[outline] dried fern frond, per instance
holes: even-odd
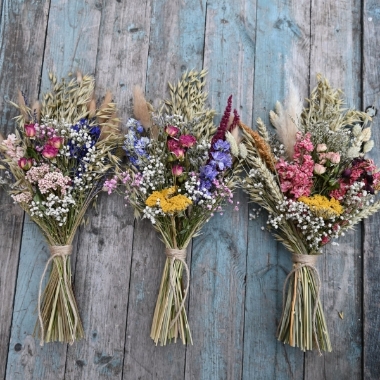
[[[197,138],[201,136],[207,138],[215,133],[216,128],[213,122],[215,111],[206,107],[205,103],[206,103],[208,95],[203,89],[206,83],[204,79],[208,71],[204,70],[199,72],[191,70],[193,71],[184,73],[176,85],[169,83],[170,95],[170,99],[165,100],[165,113],[172,115],[178,115],[182,117],[185,122],[198,117],[199,121],[194,132]]]

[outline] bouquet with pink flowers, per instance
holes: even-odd
[[[107,182],[106,185],[111,193],[116,187],[119,180],[124,184],[126,197],[135,210],[135,215],[149,219],[154,227],[160,234],[165,246],[166,261],[153,318],[151,337],[155,343],[165,344],[180,337],[183,343],[193,343],[186,313],[185,302],[189,287],[189,271],[186,261],[186,249],[192,238],[198,234],[204,224],[217,212],[222,211],[221,207],[224,202],[232,202],[232,192],[237,161],[233,157],[243,156],[246,151],[243,145],[238,145],[232,133],[237,132],[237,125],[239,118],[236,111],[231,117],[231,96],[219,127],[215,128],[213,122],[214,111],[204,108],[206,95],[202,90],[205,83],[203,79],[205,71],[185,73],[177,86],[171,86],[172,101],[166,101],[166,113],[153,113],[146,102],[141,91],[136,88],[134,96],[134,112],[136,119],[129,119],[127,123],[128,132],[125,137],[124,147],[128,160],[126,171]],[[185,269],[187,278],[186,285],[182,286],[182,277]]]
[[[12,197],[41,229],[50,247],[51,256],[46,265],[40,284],[38,303],[39,320],[36,325],[36,330],[39,334],[41,345],[46,341],[72,342],[83,337],[83,330],[71,283],[70,255],[72,251],[72,241],[90,203],[102,188],[106,176],[111,172],[118,161],[114,150],[123,143],[117,128],[118,120],[115,116],[116,109],[108,92],[103,103],[98,110],[94,98],[94,77],[78,74],[77,78],[69,82],[62,80],[59,84],[53,75],[49,76],[53,84],[53,90],[45,96],[41,106],[37,101],[31,109],[26,105],[24,97],[20,94],[19,105],[13,104],[21,111],[15,133],[0,139],[0,184],[6,187]],[[50,262],[54,263],[44,292],[42,293],[43,280]]]
[[[276,112],[271,111],[270,118],[277,134],[271,137],[262,121],[258,120],[258,133],[241,124],[248,153],[246,159],[247,175],[241,184],[252,200],[269,212],[268,227],[292,254],[293,269],[287,277],[284,286],[283,311],[278,329],[278,340],[300,348],[305,351],[314,349],[332,351],[327,327],[320,300],[320,278],[315,264],[324,246],[357,223],[380,209],[380,201],[375,202],[374,194],[380,187],[380,173],[373,161],[365,157],[375,144],[371,139],[370,114],[343,108],[342,92],[331,88],[327,80],[318,75],[318,85],[312,92],[307,107],[302,110],[292,93],[287,111],[277,102]]]

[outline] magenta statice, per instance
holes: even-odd
[[[186,250],[192,238],[198,234],[204,224],[217,212],[221,212],[223,203],[232,202],[237,164],[240,153],[245,152],[230,132],[236,133],[236,115],[230,120],[231,97],[220,126],[216,128],[212,121],[215,112],[204,107],[206,96],[202,90],[205,83],[203,79],[204,73],[191,72],[184,75],[178,86],[171,86],[172,98],[180,103],[166,101],[166,112],[155,112],[149,108],[139,90],[135,97],[135,118],[129,119],[126,125],[128,131],[125,138],[124,148],[128,161],[125,172],[106,182],[106,186],[110,192],[114,191],[118,181],[122,182],[128,203],[133,206],[136,215],[148,219],[160,234],[165,246],[166,261],[153,318],[151,337],[155,343],[163,345],[180,337],[183,343],[193,343],[185,307],[185,301],[188,294],[190,275],[186,261]],[[187,281],[182,285],[183,271],[186,272]],[[180,102],[181,96],[186,96],[186,102]],[[149,121],[142,126],[142,120]],[[183,89],[177,93],[179,87]],[[144,109],[145,115],[140,113]]]
[[[72,251],[72,241],[90,203],[103,187],[106,177],[114,172],[114,168],[118,161],[115,151],[123,141],[117,129],[118,120],[115,116],[116,109],[107,93],[104,103],[97,110],[94,99],[94,77],[78,74],[77,78],[68,81],[62,80],[59,84],[53,75],[50,76],[54,86],[52,91],[44,96],[45,101],[41,105],[37,103],[30,109],[25,103],[23,97],[17,106],[21,114],[17,119],[18,123],[15,133],[0,141],[0,184],[6,187],[14,201],[20,205],[31,218],[41,229],[50,247],[51,256],[48,260],[40,284],[38,302],[38,320],[35,331],[39,336],[41,343],[55,341],[72,343],[84,336],[81,320],[71,284],[70,255]],[[42,284],[50,262],[54,263],[44,292],[42,292]]]

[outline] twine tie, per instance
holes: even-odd
[[[180,261],[183,265],[186,271],[187,281],[185,290],[183,294],[183,298],[175,317],[172,321],[169,328],[172,328],[180,316],[181,311],[185,307],[185,303],[189,288],[190,276],[190,272],[188,266],[186,262],[186,249],[175,249],[166,247],[165,252],[167,258],[171,259],[169,275],[170,279],[170,283],[176,302],[175,281],[173,273],[174,269],[174,264],[175,260]]]
[[[72,335],[72,342],[70,342],[70,346],[74,343],[75,339],[75,332],[77,328],[78,318],[76,311],[74,302],[71,296],[70,285],[67,278],[66,269],[67,256],[71,255],[72,251],[72,245],[65,245],[63,246],[49,246],[50,251],[51,255],[46,264],[41,278],[39,286],[38,303],[38,314],[40,325],[41,332],[41,336],[40,345],[43,346],[44,344],[44,337],[45,333],[41,309],[42,287],[43,281],[45,277],[48,268],[50,264],[54,259],[58,257],[62,257],[63,263],[64,282],[65,290],[69,300],[70,305],[72,309],[74,316],[74,327]]]
[[[320,355],[322,355],[320,349],[316,331],[316,314],[319,302],[320,302],[320,295],[321,281],[316,265],[319,255],[305,254],[296,254],[292,253],[292,261],[294,264],[293,268],[287,276],[284,283],[283,290],[283,307],[281,319],[282,320],[284,315],[285,309],[285,296],[288,280],[289,282],[290,277],[298,271],[303,267],[309,267],[314,273],[316,280],[317,278],[316,289],[316,294],[313,312],[312,325],[313,323],[313,331],[318,351]],[[279,334],[280,326],[279,324],[277,332],[277,336]],[[293,285],[296,286],[296,284]]]

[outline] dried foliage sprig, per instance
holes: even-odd
[[[20,110],[20,115],[16,117],[17,125],[15,133],[0,141],[0,159],[2,172],[0,178],[0,185],[4,185],[13,198],[40,228],[50,247],[51,257],[47,262],[40,284],[38,304],[39,320],[34,331],[39,334],[41,345],[45,342],[56,341],[73,343],[76,339],[82,339],[84,334],[71,284],[70,256],[74,237],[87,209],[96,195],[101,191],[106,177],[111,174],[119,163],[116,153],[123,140],[119,132],[116,106],[112,101],[112,95],[107,93],[101,106],[97,109],[94,98],[95,81],[93,77],[77,73],[77,77],[68,81],[63,78],[59,83],[53,73],[49,75],[52,85],[51,91],[43,95],[42,106],[37,101],[31,108],[26,104],[24,96],[20,93],[18,104],[12,103]],[[41,293],[44,276],[51,261],[53,265],[44,293]]]
[[[370,129],[371,116],[361,111],[344,109],[343,95],[341,91],[331,88],[326,78],[317,75],[318,84],[311,94],[308,106],[298,115],[286,113],[278,102],[275,113],[271,112],[271,122],[276,125],[277,136],[270,136],[261,120],[258,123],[259,133],[252,131],[241,123],[244,143],[248,153],[245,159],[247,174],[240,184],[253,200],[269,212],[268,227],[274,235],[293,255],[293,269],[290,273],[284,286],[284,307],[278,331],[278,339],[293,346],[299,347],[304,351],[316,348],[323,351],[331,351],[331,344],[319,296],[320,290],[320,281],[318,272],[315,266],[318,255],[322,253],[321,248],[333,239],[338,237],[357,223],[380,209],[380,201],[375,202],[375,194],[380,186],[380,173],[373,161],[364,156],[373,146]]]

